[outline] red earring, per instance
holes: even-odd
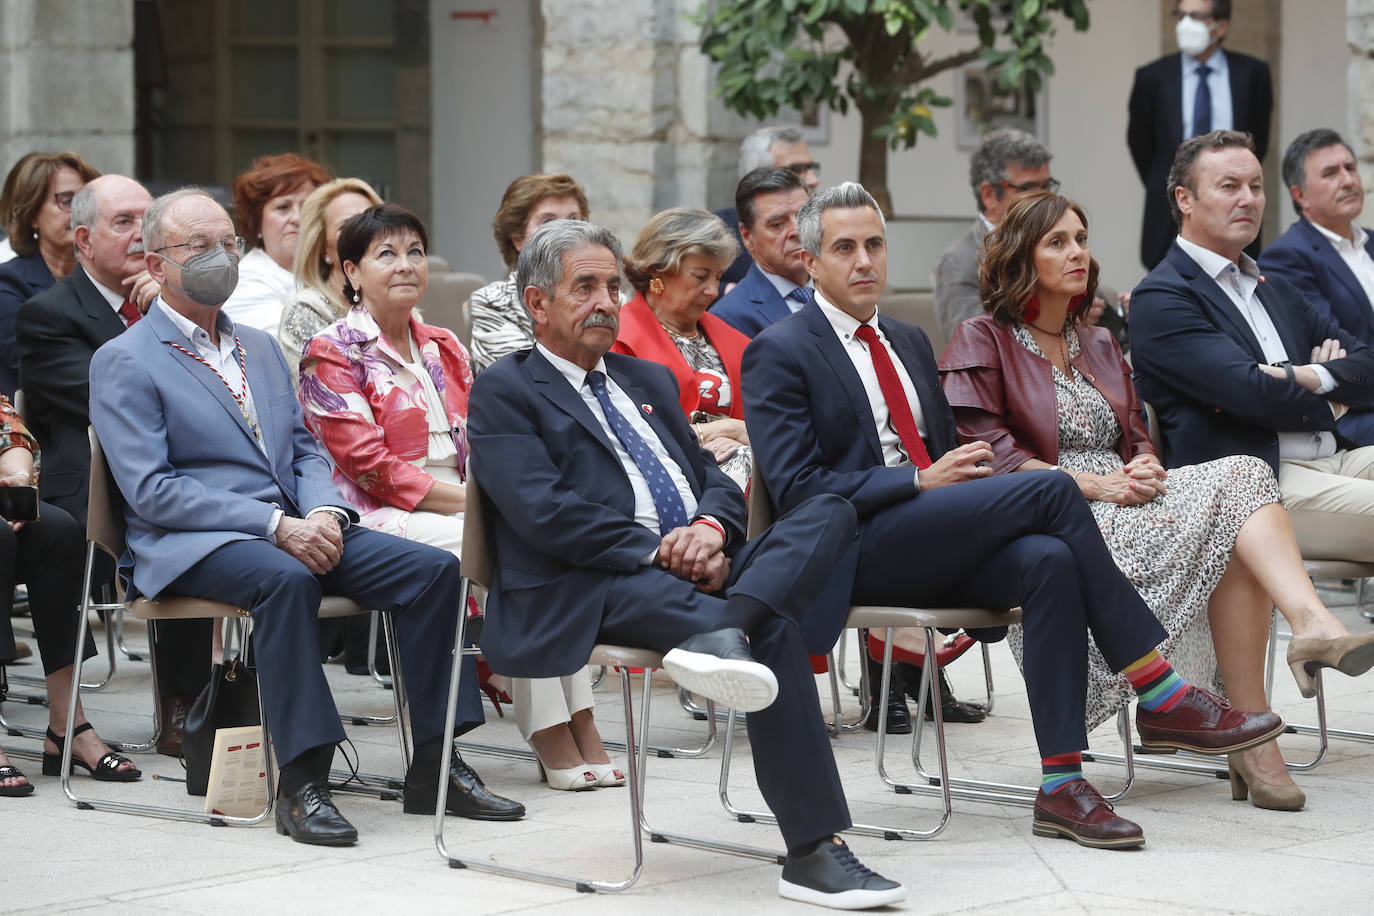
[[[1040,314],[1040,303],[1037,294],[1033,294],[1025,304],[1023,308],[1023,319],[1025,323],[1032,323],[1037,320]]]

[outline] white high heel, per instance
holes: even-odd
[[[623,772],[616,768],[613,763],[601,764],[587,763],[586,767],[597,777],[596,785],[600,787],[612,787],[625,786],[626,778]]]
[[[547,768],[535,753],[541,782],[545,783],[552,789],[567,791],[580,791],[594,789],[598,784],[598,777],[586,763],[565,769]]]

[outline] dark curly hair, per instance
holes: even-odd
[[[1085,213],[1078,204],[1060,195],[1042,191],[1023,196],[1013,203],[997,227],[986,236],[980,255],[978,276],[980,293],[984,307],[1001,326],[1023,323],[1026,305],[1040,284],[1035,265],[1035,249],[1040,241],[1068,211],[1072,210],[1087,229],[1088,223]],[[1099,265],[1090,257],[1087,286],[1083,302],[1091,302],[1098,286]]]

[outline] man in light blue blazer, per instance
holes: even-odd
[[[736,200],[741,238],[754,263],[741,281],[715,304],[711,312],[751,338],[774,322],[795,312],[809,300],[810,279],[801,263],[801,248],[796,231],[796,216],[808,198],[807,187],[798,175],[786,168],[758,168],[746,174],[737,188]]]
[[[219,312],[237,282],[241,241],[223,208],[199,189],[183,189],[158,198],[145,210],[142,229],[150,273],[163,291],[144,319],[96,352],[90,368],[90,415],[126,503],[127,547],[118,571],[131,596],[182,595],[216,600],[249,609],[264,706],[280,769],[277,831],[316,845],[350,845],[358,834],[329,798],[328,772],[335,745],[345,737],[317,655],[317,615],[322,593],[343,595],[394,615],[416,747],[403,794],[407,813],[433,813],[441,767],[449,768],[449,811],[478,819],[507,820],[523,816],[522,805],[489,793],[474,772],[441,745],[452,636],[457,620],[460,571],[449,552],[361,528],[333,484],[329,467],[304,425],[285,362],[271,336],[233,323]],[[483,714],[475,688],[459,708],[460,732],[482,723]]]
[[[1282,165],[1283,177],[1299,219],[1258,258],[1260,268],[1271,277],[1280,277],[1294,286],[1310,306],[1367,346],[1374,346],[1374,237],[1356,223],[1364,204],[1364,191],[1354,153],[1336,131],[1323,128],[1303,133],[1288,146]],[[1374,445],[1374,409],[1352,409],[1336,422],[1336,432],[1357,446]]]

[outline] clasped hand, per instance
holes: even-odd
[[[280,520],[276,532],[276,545],[301,562],[314,574],[323,575],[331,571],[340,560],[343,548],[342,533],[337,519],[331,512],[318,512],[305,519],[283,516]]]
[[[1079,475],[1085,479],[1081,486],[1088,498],[1113,502],[1123,506],[1142,505],[1166,493],[1165,480],[1167,473],[1154,455],[1144,454],[1135,457],[1118,471],[1105,475]]]
[[[698,524],[673,529],[663,537],[655,561],[658,565],[671,573],[696,584],[699,590],[709,593],[717,591],[724,585],[729,573],[730,561],[723,551],[724,539],[712,525]]]

